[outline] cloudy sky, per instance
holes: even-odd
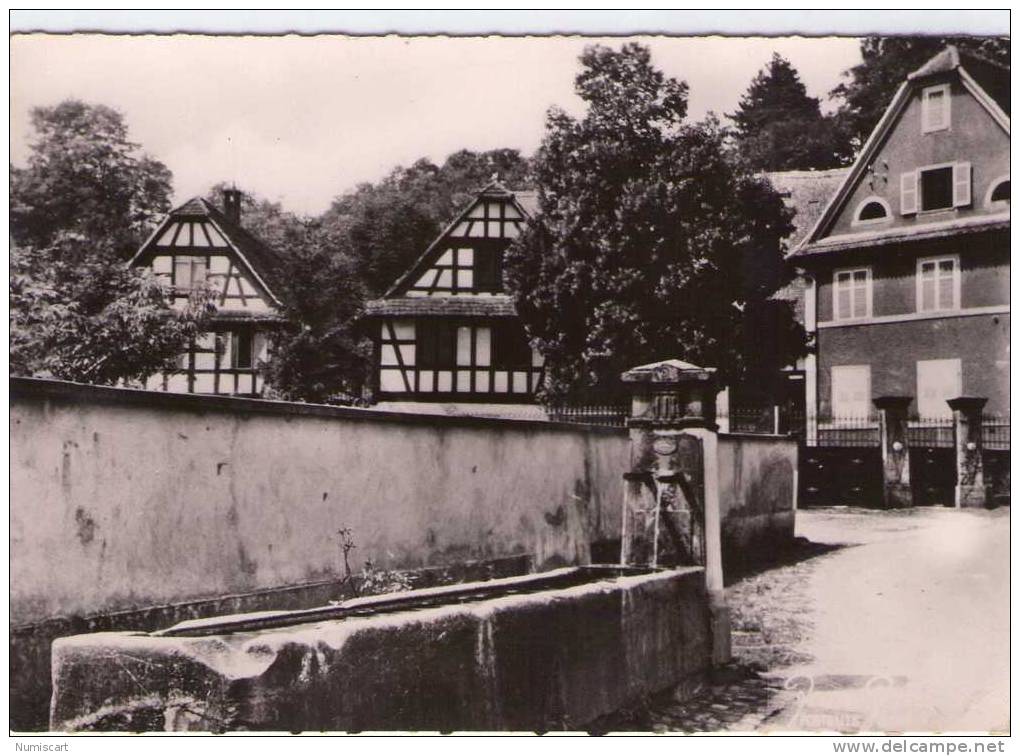
[[[115,107],[125,115],[133,139],[172,170],[178,202],[226,179],[299,212],[320,213],[337,194],[424,156],[438,162],[454,150],[511,147],[530,155],[541,140],[546,109],[555,104],[577,113],[581,106],[572,89],[582,47],[598,40],[617,47],[623,40],[564,37],[487,38],[115,36],[85,35],[15,35],[11,43],[11,160],[23,164],[31,138],[29,110],[71,97]],[[668,74],[689,82],[691,118],[732,111],[749,82],[775,51],[788,58],[799,71],[811,95],[823,98],[839,81],[842,72],[859,61],[858,42],[852,38],[655,38],[636,38],[651,47],[654,63]]]

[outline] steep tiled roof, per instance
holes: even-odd
[[[517,313],[512,298],[506,295],[494,295],[492,296],[424,297],[400,297],[368,301],[365,306],[365,317],[391,316],[447,316],[451,317],[472,316],[499,317],[516,317]]]
[[[530,216],[534,216],[539,212],[538,201],[538,190],[517,190],[512,192],[515,198],[525,212]]]
[[[785,204],[796,212],[792,220],[794,230],[787,240],[787,249],[793,249],[796,245],[811,229],[822,213],[849,170],[845,168],[817,171],[796,171],[768,172],[766,176],[775,189],[783,196]]]
[[[792,220],[795,229],[787,239],[787,249],[792,250],[796,245],[813,227],[849,170],[844,168],[817,171],[811,170],[774,172],[765,173],[771,184],[783,197],[784,203],[796,212]],[[773,299],[793,302],[795,318],[800,322],[804,323],[804,293],[806,286],[804,279],[799,276],[773,295]]]
[[[253,268],[255,273],[272,289],[278,289],[281,283],[283,263],[281,254],[240,226],[230,221],[219,209],[202,197],[194,197],[170,212],[170,217],[186,217],[195,218],[204,217],[212,219]]]

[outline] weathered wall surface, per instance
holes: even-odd
[[[419,609],[200,637],[106,633],[63,638],[54,645],[54,692],[51,725],[53,730],[224,730],[237,729],[288,731],[355,730],[534,730],[581,729],[593,720],[707,670],[710,660],[709,615],[701,567],[609,578],[593,574],[594,582]],[[506,581],[526,590],[527,579]]]
[[[915,396],[910,412],[917,412],[917,360],[958,358],[961,363],[963,395],[988,397],[987,413],[1005,413],[1009,411],[1010,384],[1009,366],[1010,314],[985,315],[824,329],[818,331],[818,390],[819,408],[823,417],[831,413],[831,367],[841,365],[871,365],[871,396],[898,395]]]
[[[795,521],[795,478],[798,462],[797,442],[787,437],[743,434],[720,434],[718,441],[719,489],[723,558],[729,565],[752,559],[781,547],[793,540]]]
[[[336,532],[341,526],[354,529],[356,570],[367,559],[380,566],[410,567],[528,553],[538,568],[589,561],[590,543],[618,537],[622,473],[628,457],[625,433],[529,422],[431,418],[335,408],[296,407],[279,403],[165,395],[16,379],[12,384],[11,429],[11,611],[15,625],[60,616],[106,612],[327,579],[342,574]]]

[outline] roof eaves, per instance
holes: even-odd
[[[832,221],[837,209],[841,207],[852,189],[869,164],[872,157],[889,132],[907,103],[910,87],[909,82],[903,81],[879,122],[875,127],[849,171],[812,228],[802,239],[789,256],[795,257],[801,248],[814,242],[822,231]]]
[[[794,257],[799,259],[852,249],[943,238],[958,234],[968,234],[1009,228],[1010,222],[1009,213],[998,213],[993,215],[914,227],[880,231],[875,231],[841,235],[800,247]]]

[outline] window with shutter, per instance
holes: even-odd
[[[953,166],[953,207],[959,207],[971,205],[971,166],[969,162],[958,163]]]
[[[834,272],[834,320],[848,320],[869,317],[871,313],[871,278],[870,269],[864,268],[853,270],[842,270]]]
[[[959,305],[960,276],[959,271],[959,259],[955,256],[917,260],[917,312],[958,309]]]
[[[901,196],[900,201],[902,215],[917,213],[917,187],[918,181],[916,172],[912,171],[901,174]]]
[[[926,88],[922,91],[922,133],[926,133],[948,129],[950,125],[950,113],[951,101],[949,85],[944,84]]]

